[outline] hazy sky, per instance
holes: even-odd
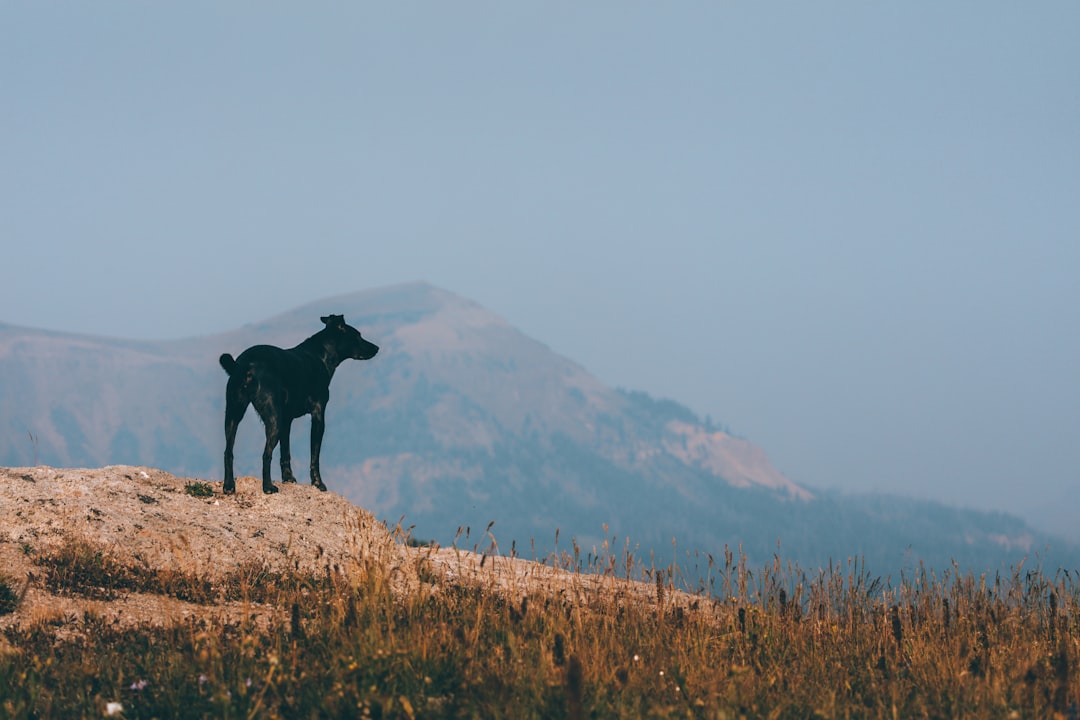
[[[0,11],[0,322],[134,338],[174,338],[231,329],[324,296],[423,279],[475,300],[611,383],[674,398],[759,443],[791,479],[818,487],[884,490],[1016,513],[1062,531],[1080,516],[1080,3],[1061,3],[407,2],[379,3],[1,3]]]

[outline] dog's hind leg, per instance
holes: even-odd
[[[296,483],[296,479],[291,469],[291,455],[290,446],[291,420],[283,418],[280,425],[280,455],[281,475],[283,483]]]
[[[223,494],[235,494],[235,481],[233,463],[235,438],[238,426],[245,414],[249,403],[240,397],[239,390],[231,379],[228,384],[226,396],[225,431],[224,473]]]
[[[274,486],[271,476],[271,463],[273,451],[279,440],[278,420],[277,415],[271,413],[264,417],[264,422],[266,441],[262,457],[262,466],[263,492],[269,494],[278,492],[278,488]]]
[[[264,424],[266,441],[262,457],[262,470],[263,492],[269,494],[278,492],[278,488],[273,485],[271,473],[271,464],[274,448],[278,445],[283,416],[284,400],[276,388],[260,385],[259,389],[254,395],[252,402]]]
[[[326,491],[327,489],[321,478],[319,460],[325,425],[323,404],[317,403],[311,411],[311,455],[310,464],[311,484],[321,491]]]

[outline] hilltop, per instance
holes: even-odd
[[[244,571],[319,573],[329,566],[348,570],[372,561],[415,579],[407,552],[373,516],[340,497],[299,486],[287,486],[276,503],[253,489],[226,498],[206,484],[147,467],[114,466],[97,469],[0,468],[0,515],[5,518],[0,544],[0,562],[4,575],[26,594],[17,612],[0,623],[40,622],[88,612],[130,623],[181,621],[189,615],[209,612],[205,607],[156,593],[130,592],[103,600],[55,593],[43,581],[37,558],[73,548],[102,553],[112,562],[144,568],[149,572],[184,573],[216,581]],[[214,614],[237,617],[243,610],[241,602],[214,603]],[[110,578],[104,576],[87,580],[105,585]]]
[[[529,594],[585,593],[600,580],[545,564],[503,556],[492,546],[477,552],[463,548],[419,547],[409,543],[406,535],[392,531],[370,513],[332,492],[322,493],[307,485],[282,485],[280,493],[269,497],[261,492],[261,481],[251,477],[238,478],[238,494],[227,496],[204,481],[180,477],[149,467],[112,466],[98,469],[0,468],[0,515],[6,519],[0,538],[0,575],[23,596],[14,613],[0,618],[0,626],[41,624],[92,613],[106,621],[134,625],[169,625],[200,617],[236,622],[253,612],[264,620],[283,617],[279,607],[229,599],[209,589],[200,602],[185,601],[170,593],[147,591],[128,578],[124,592],[109,592],[110,568],[140,568],[146,575],[191,576],[220,587],[238,576],[336,573],[347,579],[365,575],[373,568],[393,580],[394,592],[403,599],[439,584],[461,584],[496,590],[517,601]],[[75,594],[58,591],[43,574],[40,559],[74,551],[101,555],[95,566],[99,576],[83,578],[90,591]],[[643,584],[634,591],[647,598],[652,588]]]

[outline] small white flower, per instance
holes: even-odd
[[[121,703],[117,702],[108,702],[106,705],[105,714],[108,716],[112,716],[120,714],[123,712],[123,707]]]
[[[140,471],[140,475],[145,479],[149,479],[150,476],[144,471]],[[118,711],[118,712],[122,712],[122,709]]]
[[[640,656],[637,654],[636,653],[633,657],[633,661],[636,662],[637,662],[640,660]]]
[[[660,670],[659,673],[659,674],[662,678],[665,674],[663,670]]]

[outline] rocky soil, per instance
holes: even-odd
[[[170,623],[208,609],[163,596],[132,593],[108,602],[51,595],[40,581],[41,569],[32,561],[35,555],[57,549],[66,542],[81,541],[100,549],[110,557],[160,570],[173,570],[214,579],[259,562],[276,571],[324,572],[326,568],[347,573],[373,561],[396,571],[403,587],[416,580],[415,566],[404,546],[395,542],[389,531],[369,513],[332,493],[321,493],[306,485],[284,485],[276,496],[263,495],[258,479],[239,478],[237,495],[223,496],[219,484],[177,477],[150,467],[112,466],[98,469],[0,468],[0,572],[26,592],[15,613],[0,617],[0,625],[83,615],[88,610],[110,621]],[[230,616],[253,611],[248,605],[226,602],[212,610]]]
[[[106,601],[52,594],[41,580],[42,570],[33,559],[73,541],[87,542],[115,559],[155,569],[177,571],[215,579],[260,562],[277,571],[360,573],[373,562],[390,571],[398,594],[426,591],[441,583],[481,584],[512,596],[547,592],[586,601],[590,593],[615,591],[649,601],[656,591],[650,586],[591,575],[565,572],[546,564],[449,548],[408,546],[370,513],[331,492],[320,492],[305,484],[279,485],[281,492],[270,496],[261,493],[261,481],[252,477],[238,478],[236,495],[223,496],[220,484],[179,477],[148,467],[113,466],[96,469],[0,468],[0,574],[23,595],[15,612],[0,616],[0,626],[79,619],[89,613],[109,623],[167,625],[210,615],[229,621],[255,617],[264,623],[287,609],[227,601],[211,606],[189,603],[168,596],[131,592]]]

